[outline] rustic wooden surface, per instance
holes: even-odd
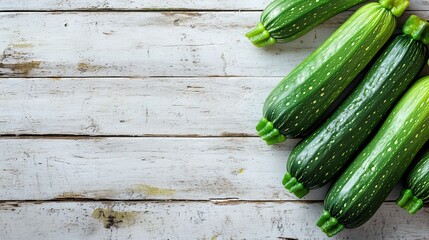
[[[255,49],[242,35],[257,22],[261,10],[270,1],[182,0],[148,1],[116,0],[39,0],[0,0],[0,113],[0,239],[211,239],[325,239],[323,234],[314,225],[322,209],[322,201],[327,187],[314,191],[304,199],[299,201],[286,192],[280,184],[288,155],[297,141],[293,140],[280,146],[268,147],[255,136],[254,126],[259,118],[264,98],[281,78],[327,38],[352,12],[342,13],[295,42],[263,49]],[[392,203],[401,189],[398,185],[372,220],[359,229],[343,232],[333,239],[429,239],[429,208],[412,217]],[[406,15],[414,13],[429,19],[429,0],[415,0]]]

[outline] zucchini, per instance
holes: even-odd
[[[276,0],[269,4],[263,12],[260,19],[260,23],[246,35],[253,44],[258,47],[263,47],[271,45],[277,42],[282,43],[291,41],[300,37],[335,15],[368,0],[282,0]]]
[[[429,27],[428,23],[413,15],[404,25],[403,34],[394,39],[377,60],[368,73],[358,86],[330,118],[313,133],[297,145],[290,155],[287,165],[287,172],[282,183],[286,188],[300,198],[307,194],[309,190],[323,186],[339,173],[346,163],[350,161],[357,151],[367,139],[379,123],[385,116],[390,108],[398,99],[422,70],[428,58],[428,51],[425,43],[429,43],[429,36],[425,38],[421,37],[428,31],[417,31],[414,29],[424,29]]]
[[[325,112],[351,82],[365,67],[392,35],[396,27],[397,22],[395,16],[400,16],[405,10],[409,4],[409,0],[380,0],[380,3],[370,3],[362,7],[345,23],[320,47],[308,57],[277,85],[266,100],[263,111],[264,117],[258,124],[256,128],[260,137],[269,144],[274,144],[285,141],[286,137],[291,138],[303,137],[307,132],[322,117]]]
[[[429,151],[426,152],[409,174],[406,181],[406,188],[402,191],[400,196],[397,200],[397,205],[406,210],[411,214],[414,214],[420,210],[423,206],[425,204],[429,203]]]
[[[345,228],[357,228],[371,218],[398,182],[418,152],[429,138],[429,83],[429,75],[420,80],[411,87],[394,108],[374,138],[363,150],[332,186],[325,198],[323,213],[317,224],[328,236],[333,236]]]

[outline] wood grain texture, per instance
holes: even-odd
[[[278,45],[267,50],[257,49],[243,36],[252,26],[260,13],[206,12],[202,13],[192,12],[158,13],[148,12],[140,13],[103,12],[99,13],[0,13],[0,47],[2,51],[0,69],[0,77],[91,76],[258,76],[283,76],[301,61],[317,45],[321,44],[349,14],[343,14],[300,40],[286,45]]]
[[[279,44],[267,49],[256,49],[243,35],[254,26],[260,14],[256,12],[136,12],[114,12],[80,13],[0,13],[0,46],[1,52],[0,77],[95,76],[218,76],[274,76],[283,77],[297,65],[329,36],[352,12],[344,13],[328,21],[299,40],[286,44]],[[421,17],[428,17],[427,12],[422,12]]]
[[[138,1],[128,0],[97,0],[93,1],[81,0],[41,0],[37,1],[25,0],[2,0],[0,6],[0,10],[22,10],[26,11],[37,10],[44,10],[48,11],[55,10],[79,10],[77,11],[90,10],[110,9],[119,10],[157,10],[161,9],[166,10],[183,9],[192,10],[261,10],[273,0],[242,1],[238,0],[168,0],[158,1],[142,0]],[[409,9],[418,10],[429,10],[429,3],[425,0],[411,0],[412,4]]]
[[[297,200],[282,187],[281,183],[285,169],[286,159],[297,141],[289,141],[281,146],[270,147],[257,138],[125,138],[63,139],[59,138],[47,139],[24,139],[2,138],[0,142],[0,186],[2,193],[0,200],[42,200],[75,198],[80,199],[132,199],[136,200],[153,199],[167,200],[176,199],[199,200],[222,199],[258,200]],[[305,200],[323,200],[327,188],[311,191]],[[395,200],[399,194],[399,187],[390,195],[389,200]]]
[[[264,100],[271,90],[278,82],[280,78],[137,78],[89,79],[58,79],[54,78],[40,79],[4,79],[0,81],[0,113],[0,134],[62,134],[85,135],[172,136],[256,136],[255,125],[262,116],[262,107]]]
[[[256,136],[255,125],[262,116],[262,107],[266,97],[281,78],[275,77],[230,77],[217,77],[215,78],[57,78],[5,78],[0,81],[0,113],[0,135],[21,135],[25,134],[38,135],[57,134],[103,136],[191,136],[195,137]]]
[[[298,203],[225,203],[221,204],[190,202],[135,202],[131,203],[113,202],[87,202],[83,203],[69,202],[52,202],[37,204],[12,202],[0,204],[0,231],[5,239],[32,239],[37,240],[56,239],[60,236],[66,239],[85,239],[90,240],[109,239],[136,239],[199,239],[203,240],[226,239],[245,239],[249,240],[272,239],[326,239],[325,235],[314,226],[320,214],[323,206],[319,203],[306,204]],[[365,239],[369,240],[400,239],[425,239],[429,234],[428,227],[429,223],[429,209],[425,209],[414,216],[412,216],[392,203],[383,205],[373,218],[365,225],[357,229],[344,231],[332,239]]]

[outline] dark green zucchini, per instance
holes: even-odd
[[[409,0],[381,0],[380,3],[369,3],[361,8],[345,23],[320,47],[308,57],[287,76],[281,81],[268,97],[263,108],[264,117],[259,123],[256,128],[261,138],[269,144],[274,144],[284,141],[287,137],[292,138],[303,137],[308,130],[322,117],[325,112],[351,82],[365,67],[392,35],[396,27],[397,22],[395,16],[400,16],[409,4]],[[394,14],[388,9],[394,9]]]
[[[282,0],[276,0],[268,5],[261,15],[260,21],[255,28],[248,33],[246,35],[256,47],[263,47],[271,45],[277,42],[282,43],[291,41],[300,37],[330,18],[358,4],[365,2],[366,0]]]
[[[323,186],[331,180],[351,159],[373,131],[377,125],[385,116],[390,108],[398,99],[422,70],[428,58],[428,51],[426,46],[422,41],[428,42],[429,38],[422,38],[421,33],[425,35],[426,31],[416,33],[414,29],[428,28],[429,24],[420,20],[417,16],[412,16],[405,24],[403,30],[404,34],[394,39],[377,60],[368,73],[358,86],[330,118],[313,133],[297,145],[289,157],[287,165],[287,172],[282,184],[290,191],[300,198],[307,194],[309,190]]]
[[[406,182],[406,188],[401,192],[401,196],[397,200],[397,205],[406,210],[411,214],[414,214],[422,208],[424,204],[429,203],[429,149],[418,162],[412,170],[408,176]]]
[[[371,218],[401,178],[413,159],[429,138],[429,75],[413,85],[394,108],[374,138],[363,150],[332,186],[325,199],[323,213],[317,224],[328,236],[332,236],[346,228],[357,228]]]

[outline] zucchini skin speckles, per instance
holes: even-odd
[[[264,10],[261,16],[260,23],[246,35],[257,47],[263,47],[271,45],[277,42],[282,43],[291,41],[300,37],[330,18],[358,4],[365,2],[367,0],[275,0]]]
[[[326,42],[308,57],[278,84],[266,100],[263,111],[264,116],[278,132],[288,138],[296,138],[303,137],[323,115],[331,105],[351,82],[365,67],[387,41],[393,33],[397,24],[395,16],[387,9],[383,7],[378,3],[369,3],[361,8],[329,38]]]
[[[418,152],[429,138],[429,92],[429,76],[420,80],[409,89],[392,111],[374,138],[363,150],[333,185],[325,198],[324,207],[325,211],[317,225],[329,236],[335,234],[339,224],[347,228],[356,228],[363,224],[370,219],[380,206],[400,179]],[[331,217],[326,220],[327,211]]]
[[[359,85],[346,100],[328,120],[313,133],[297,145],[290,155],[287,165],[287,174],[294,177],[308,189],[318,188],[326,184],[342,170],[345,164],[350,161],[360,147],[387,113],[390,108],[398,99],[418,75],[428,59],[428,51],[426,45],[408,35],[401,35],[394,39],[379,58]],[[288,184],[287,179],[282,184]]]
[[[410,214],[414,214],[422,208],[424,204],[429,203],[429,149],[418,162],[412,170],[408,176],[406,182],[406,188],[401,192],[401,196],[397,200],[397,204],[401,207],[408,211]]]

